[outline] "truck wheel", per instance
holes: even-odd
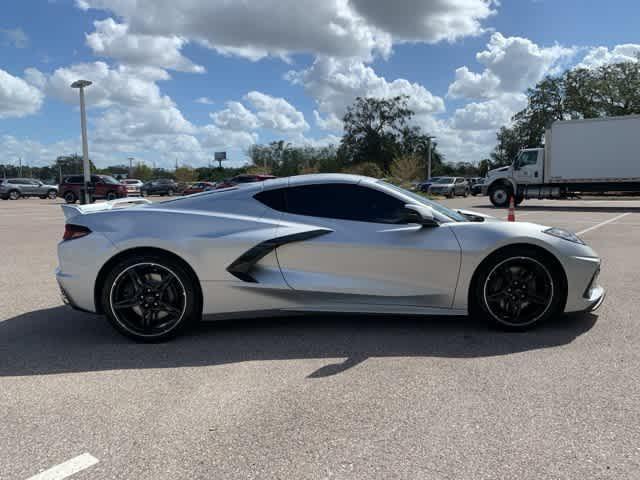
[[[498,185],[490,188],[489,193],[489,197],[491,202],[495,207],[499,208],[503,208],[508,207],[509,199],[512,194],[511,188],[504,185]]]

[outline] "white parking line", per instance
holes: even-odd
[[[627,213],[622,214],[610,219],[592,226],[576,233],[578,235],[582,235],[586,233],[599,228],[606,225],[616,221],[631,214],[631,212],[627,212]]]
[[[27,479],[28,480],[60,480],[64,479],[98,463],[99,461],[89,453],[85,453],[51,468]]]

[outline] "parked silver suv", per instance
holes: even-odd
[[[23,197],[37,196],[44,199],[47,198],[54,199],[57,197],[58,189],[57,185],[48,185],[37,179],[19,178],[11,178],[9,179],[0,179],[0,198],[7,201],[7,199],[16,200]]]

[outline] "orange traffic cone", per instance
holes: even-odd
[[[514,198],[512,195],[510,198],[509,204],[509,208],[507,221],[511,222],[515,222],[516,221],[515,216],[515,203]]]

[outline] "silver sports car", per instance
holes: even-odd
[[[605,292],[597,282],[601,259],[573,233],[530,223],[510,223],[473,212],[453,210],[383,181],[361,176],[326,174],[284,178],[212,191],[154,204],[144,199],[126,199],[86,206],[64,205],[66,221],[64,239],[59,245],[57,278],[65,301],[75,308],[106,315],[117,330],[139,341],[156,341],[173,336],[198,319],[236,316],[279,315],[289,312],[338,312],[423,315],[473,315],[506,329],[523,330],[566,312],[593,310],[601,304]]]

